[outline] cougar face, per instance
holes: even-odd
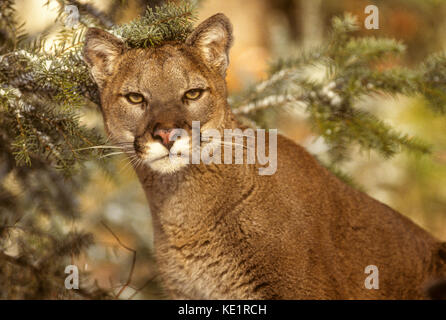
[[[100,29],[90,29],[87,34],[84,54],[86,62],[90,66],[92,75],[99,87],[101,95],[101,104],[106,130],[113,142],[123,147],[130,153],[135,153],[141,162],[160,173],[172,173],[184,167],[189,161],[192,121],[199,121],[202,131],[210,128],[222,130],[228,111],[224,76],[228,62],[228,52],[231,42],[231,25],[223,15],[215,15],[197,28],[189,37],[185,43],[169,43],[160,47],[144,49],[127,49],[121,40]]]

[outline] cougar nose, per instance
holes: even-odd
[[[168,129],[159,128],[155,130],[153,135],[155,139],[157,139],[161,140],[162,144],[168,149],[170,149],[174,142],[173,138],[175,135],[177,130],[173,128],[169,129]]]

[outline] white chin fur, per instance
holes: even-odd
[[[145,164],[149,166],[153,170],[160,173],[165,174],[170,174],[174,173],[178,171],[184,167],[189,163],[189,138],[181,138],[174,143],[170,151],[172,153],[169,157],[169,151],[161,143],[157,142],[152,142],[147,145],[148,149],[147,155],[145,160]],[[176,154],[182,154],[184,157],[176,156]]]
[[[177,172],[188,164],[188,160],[183,158],[180,158],[172,159],[168,157],[164,157],[166,158],[159,159],[149,163],[148,166],[153,170],[158,172],[162,174],[171,174]]]

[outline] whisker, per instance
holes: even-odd
[[[137,168],[141,166],[144,162],[141,158],[138,158],[136,165]]]
[[[139,166],[139,162],[143,162],[141,161],[143,160],[138,157],[133,158],[129,163],[132,166],[136,168]]]
[[[240,146],[246,149],[248,148],[244,145],[231,142],[223,141],[215,141],[221,145],[236,146]],[[204,141],[202,142],[214,143],[214,141]]]
[[[100,146],[95,146],[82,148],[76,149],[73,151],[78,151],[92,149],[122,149],[122,147],[116,146],[108,146],[102,145]]]
[[[129,163],[132,165],[133,165],[138,161],[139,157],[135,155],[135,156],[130,159]]]
[[[242,144],[233,143],[229,142],[224,142],[224,141],[220,143],[223,145],[228,145],[237,146],[241,146],[246,149],[248,147]]]
[[[124,172],[125,170],[129,168],[130,165],[131,167],[133,160],[134,162],[137,157],[135,156],[137,155],[132,155],[121,169],[119,172],[120,173]]]
[[[119,145],[129,145],[133,146],[134,143],[132,142],[118,142],[114,144]]]
[[[122,152],[123,151],[119,152],[115,152],[104,155],[98,158],[101,159],[107,157],[113,156],[116,155],[124,154],[126,152]]]

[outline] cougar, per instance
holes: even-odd
[[[232,25],[224,14],[216,14],[203,22],[182,42],[168,42],[156,47],[129,49],[121,39],[103,30],[91,27],[85,36],[84,58],[99,89],[105,129],[111,140],[136,159],[134,168],[147,197],[154,226],[154,252],[165,292],[173,299],[424,299],[428,283],[445,276],[446,245],[396,211],[342,182],[299,145],[282,135],[277,135],[277,169],[270,174],[259,174],[260,163],[189,162],[186,157],[169,157],[174,153],[185,153],[191,150],[192,139],[185,134],[178,138],[177,133],[191,133],[193,120],[200,123],[200,133],[212,129],[222,134],[229,129],[244,128],[236,120],[228,104],[225,76],[229,61],[228,56],[232,41]],[[200,150],[210,144],[200,140]],[[272,138],[265,140],[267,149]]]

